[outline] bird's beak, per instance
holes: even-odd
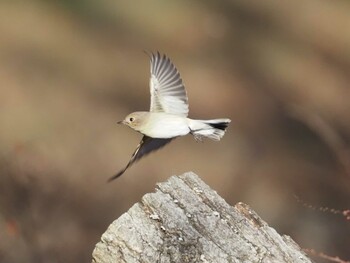
[[[118,121],[117,124],[125,124],[124,120],[120,121]]]

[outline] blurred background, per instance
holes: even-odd
[[[110,223],[126,211],[146,193],[153,191],[157,182],[165,181],[172,175],[193,171],[232,205],[240,201],[248,204],[266,221],[280,233],[289,235],[302,247],[350,260],[350,223],[339,214],[318,211],[320,207],[341,210],[350,209],[350,1],[283,1],[273,0],[259,1],[247,0],[225,1],[141,1],[136,5],[129,1],[99,0],[59,0],[3,1],[0,6],[0,262],[90,262],[93,248]],[[190,104],[190,117],[201,119],[227,117],[233,120],[223,141],[198,143],[190,136],[177,139],[163,149],[144,158],[117,180],[107,185],[106,180],[126,165],[142,136],[128,128],[115,124],[129,112],[149,109],[149,60],[142,50],[165,52],[178,68],[186,86]],[[315,262],[324,262],[316,257]]]

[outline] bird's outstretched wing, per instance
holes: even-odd
[[[123,174],[133,163],[140,159],[144,156],[151,152],[160,148],[164,146],[172,140],[172,138],[168,139],[164,139],[152,138],[144,135],[144,136],[141,141],[137,147],[130,160],[126,167],[120,171],[115,175],[108,179],[108,183],[109,182],[117,178]]]
[[[150,57],[151,74],[150,81],[150,87],[151,99],[150,112],[163,112],[182,116],[187,117],[189,109],[188,106],[188,100],[185,88],[183,84],[182,80],[178,71],[169,58],[164,55],[162,57],[158,51],[156,54],[151,54]]]

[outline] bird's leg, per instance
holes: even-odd
[[[194,138],[195,138],[196,142],[203,142],[203,136],[202,136],[198,134],[193,134]]]
[[[195,131],[190,129],[190,132],[194,137],[197,143],[198,142],[203,142],[203,136],[199,134],[196,134]]]

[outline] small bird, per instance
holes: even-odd
[[[150,89],[151,99],[149,112],[145,111],[134,112],[126,116],[124,120],[118,122],[118,124],[123,124],[144,135],[143,137],[125,168],[107,180],[112,181],[120,176],[134,163],[145,155],[166,145],[173,139],[177,137],[192,134],[197,141],[202,141],[202,138],[208,138],[218,141],[222,138],[231,120],[227,118],[208,120],[196,120],[187,118],[189,110],[187,94],[178,70],[166,55],[161,56],[159,52],[155,54],[151,53],[150,58],[151,77],[150,78]]]

